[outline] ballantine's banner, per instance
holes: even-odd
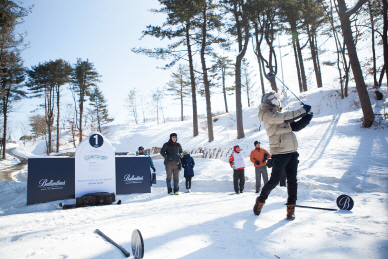
[[[58,157],[51,158],[28,158],[28,171],[27,194],[27,205],[46,202],[57,200],[68,199],[74,198],[75,178],[74,171],[75,169],[74,158]]]
[[[116,157],[116,186],[117,194],[143,193],[151,193],[151,185],[150,162],[150,157],[144,156],[138,156],[134,157]]]
[[[79,197],[85,194],[97,192],[111,192],[116,193],[116,182],[115,159],[115,154],[112,146],[108,140],[103,137],[100,133],[92,133],[88,139],[84,139],[76,150],[75,159],[75,198]]]

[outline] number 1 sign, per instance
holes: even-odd
[[[92,133],[89,138],[82,141],[76,151],[75,158],[75,196],[76,198],[88,193],[97,192],[112,192],[116,193],[115,157],[115,154],[112,146],[109,141],[104,138],[100,133]]]

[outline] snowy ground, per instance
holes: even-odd
[[[11,155],[7,154],[6,158],[5,160],[1,160],[0,165],[0,170],[5,169],[9,167],[11,167],[21,162],[20,161],[18,158],[17,158]],[[7,144],[7,150],[10,149],[15,148],[19,145],[15,144]]]
[[[236,140],[234,113],[221,115],[214,124],[215,140],[211,143],[207,143],[207,133],[201,129],[199,137],[192,138],[192,129],[190,121],[168,123],[159,125],[145,124],[130,128],[126,125],[115,125],[106,136],[118,152],[135,151],[140,144],[147,148],[161,146],[172,132],[178,132],[178,139],[184,149],[191,150],[199,147],[228,149],[237,144],[243,147],[246,160],[246,193],[233,196],[232,171],[225,157],[221,159],[196,159],[193,193],[170,197],[166,194],[164,165],[162,160],[154,160],[157,173],[157,183],[149,194],[118,195],[123,205],[115,205],[83,208],[65,211],[58,208],[59,202],[72,203],[76,200],[59,201],[26,206],[26,182],[0,182],[0,258],[124,258],[123,253],[93,232],[97,227],[130,252],[130,239],[133,229],[140,229],[145,243],[145,258],[307,258],[387,258],[388,248],[388,133],[386,121],[379,121],[370,129],[360,128],[361,112],[356,93],[341,101],[337,90],[313,90],[301,97],[304,102],[313,106],[314,118],[307,128],[298,133],[300,160],[298,176],[298,204],[331,208],[336,208],[335,199],[343,193],[353,197],[356,206],[350,211],[329,211],[296,208],[296,221],[285,221],[287,192],[285,188],[277,187],[271,194],[259,217],[254,216],[252,210],[256,195],[254,191],[254,170],[248,158],[255,139],[262,142],[262,147],[268,149],[268,142],[265,132],[258,121],[256,108],[244,109],[245,139]],[[44,141],[19,147],[15,153],[29,157],[44,155]],[[371,91],[371,99],[375,113],[388,112],[387,101],[376,101]],[[292,97],[283,101],[286,111],[300,106]],[[184,191],[184,179],[181,174],[180,188]],[[68,142],[64,133],[63,142]]]

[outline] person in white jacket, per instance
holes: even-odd
[[[244,171],[245,167],[244,158],[240,148],[237,144],[233,148],[234,152],[231,155],[229,160],[230,164],[234,171],[233,172],[233,177],[234,189],[236,193],[236,194],[243,193],[245,182],[245,175]]]
[[[273,167],[270,179],[264,186],[261,191],[260,196],[256,200],[253,210],[255,215],[260,215],[263,206],[271,191],[279,184],[282,172],[285,172],[287,177],[287,189],[288,193],[287,208],[287,219],[291,220],[295,219],[295,206],[297,198],[297,175],[298,159],[299,155],[297,151],[298,143],[295,135],[292,131],[299,131],[308,125],[311,120],[313,115],[308,113],[312,107],[306,104],[303,107],[293,111],[282,112],[279,94],[272,91],[262,96],[262,102],[259,106],[259,119],[264,122],[264,127],[269,138],[270,152],[272,156],[272,163]]]

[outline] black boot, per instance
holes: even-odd
[[[168,194],[172,194],[172,188],[168,188]]]
[[[175,195],[179,195],[179,186],[178,188],[174,188],[174,193]]]

